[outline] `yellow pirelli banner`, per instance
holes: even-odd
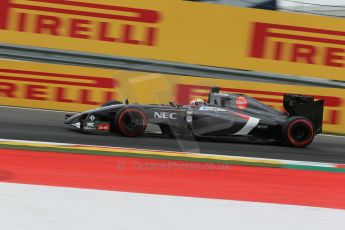
[[[292,93],[312,95],[319,99],[325,99],[324,124],[324,131],[328,132],[345,134],[345,90],[339,89],[286,85],[205,78],[185,76],[165,75],[163,74],[114,70],[69,66],[0,60],[0,105],[71,111],[82,111],[94,108],[109,100],[114,99],[123,101],[127,97],[131,103],[166,103],[174,101],[180,104],[188,104],[193,98],[202,98],[206,99],[211,86],[220,86],[223,92],[232,93],[246,94],[278,109],[283,110],[283,93]]]
[[[0,43],[7,43],[85,52],[195,64],[268,72],[325,78],[339,80],[345,80],[345,19],[333,18],[234,7],[211,4],[171,0],[160,1],[154,0],[126,1],[122,0],[0,0]]]

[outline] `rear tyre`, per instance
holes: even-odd
[[[297,116],[295,117],[291,117],[283,124],[282,129],[282,137],[284,142],[290,146],[294,147],[301,148],[308,146],[313,141],[315,134],[315,130],[313,125],[310,120],[304,117]]]
[[[127,108],[119,112],[116,118],[117,127],[120,133],[124,135],[124,136],[135,137],[142,135],[146,129],[147,123],[146,115],[140,110],[133,108]]]
[[[101,107],[109,106],[113,105],[122,104],[122,102],[115,100],[111,100],[109,101],[108,101],[101,105]]]

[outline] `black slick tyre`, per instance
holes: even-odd
[[[315,131],[314,127],[312,123],[309,119],[299,116],[295,116],[297,117],[292,117],[288,118],[286,122],[282,125],[282,136],[283,142],[293,147],[302,148],[307,146],[312,143],[313,140],[315,135]]]
[[[145,114],[141,110],[133,108],[125,108],[118,113],[115,119],[116,125],[117,123],[117,128],[120,133],[125,136],[131,137],[135,137],[139,136],[143,134],[146,128],[147,124],[147,119]]]

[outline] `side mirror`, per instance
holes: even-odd
[[[170,101],[169,104],[171,106],[176,108],[177,106],[175,103]]]
[[[220,91],[220,87],[219,87],[213,86],[215,87],[211,87],[211,89],[210,93],[219,93]]]

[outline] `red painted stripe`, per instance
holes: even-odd
[[[0,152],[0,181],[7,182],[59,186],[108,190],[184,196],[212,198],[263,202],[312,206],[345,209],[345,174],[316,171],[306,171],[300,170],[256,167],[236,166],[215,170],[203,169],[207,167],[216,167],[217,165],[202,163],[187,163],[195,169],[186,169],[185,162],[149,159],[90,155],[54,153],[50,152],[37,152],[17,150],[2,150]],[[146,164],[146,169],[139,168]],[[170,164],[170,168],[165,167]]]
[[[0,0],[0,29],[6,30],[7,28],[8,17],[10,5],[10,0]]]
[[[307,96],[314,96],[314,98],[318,100],[323,99],[325,103],[325,106],[330,107],[340,107],[343,103],[342,99],[337,97],[325,96],[306,95],[304,95]],[[256,97],[252,97],[255,99],[262,102],[280,103],[282,104],[283,102],[283,97],[282,99],[266,98]]]
[[[345,41],[343,40],[332,39],[316,37],[312,37],[299,35],[283,34],[277,33],[267,33],[270,37],[283,38],[297,40],[309,41],[313,42],[328,43],[332,44],[345,45]]]
[[[286,25],[275,24],[265,23],[260,23],[260,24],[265,26],[265,28],[274,29],[278,29],[295,31],[308,32],[313,33],[330,35],[345,36],[345,32],[341,31],[328,30],[316,28],[301,27]]]
[[[253,96],[253,98],[257,100],[262,102],[281,103],[283,102],[283,99],[284,93],[280,93],[264,91],[247,90],[243,89],[238,89],[222,88],[222,92],[234,93],[251,94],[261,94],[265,96],[281,96],[281,98],[280,99],[274,98],[266,98]],[[342,99],[338,97],[326,96],[313,95],[309,95],[305,94],[305,96],[312,96],[316,98],[314,99],[323,99],[325,102],[325,106],[332,107],[338,107],[342,105],[343,103]],[[209,93],[207,92],[192,92],[193,97],[198,96],[203,97],[207,97]]]
[[[54,0],[28,0],[31,2],[36,2],[49,3],[61,5],[84,7],[92,9],[101,9],[117,11],[129,13],[133,13],[138,14],[134,17],[130,18],[135,18],[134,22],[135,21],[151,23],[155,23],[159,21],[159,16],[160,16],[158,12],[153,10],[137,8],[126,7],[110,5],[98,4],[94,3],[78,2],[74,1]]]
[[[42,79],[34,78],[22,77],[12,76],[8,76],[0,75],[0,79],[6,80],[19,81],[31,82],[42,83],[47,83],[54,84],[65,85],[82,86],[95,87],[95,85],[91,83],[79,82],[64,81],[58,80]]]
[[[50,7],[38,6],[31,5],[17,4],[13,4],[15,3],[11,4],[11,7],[21,9],[49,12],[57,13],[74,15],[91,17],[108,19],[119,20],[131,21],[140,22],[152,22],[151,18],[147,19],[144,17],[129,16],[112,14],[108,14],[92,12],[83,11],[67,9],[63,9]],[[153,23],[154,23],[159,20],[154,20]]]
[[[285,93],[275,92],[264,91],[254,90],[241,89],[227,88],[222,88],[222,93],[223,91],[226,92],[238,93],[247,94],[261,94],[266,95],[279,96],[283,96],[284,94]]]
[[[0,69],[0,79],[12,80],[17,81],[25,81],[45,83],[59,84],[68,85],[82,86],[108,88],[114,88],[116,81],[112,78],[97,77],[87,76],[76,75],[56,73],[43,72],[8,69]],[[40,76],[46,77],[48,79],[41,79],[25,77],[3,75],[2,73],[21,74]],[[65,81],[59,80],[59,78],[72,79],[76,79],[80,82]],[[85,82],[81,82],[79,80],[92,81],[89,83]]]
[[[255,99],[262,102],[266,102],[277,103],[281,103],[279,104],[283,103],[283,99],[266,98],[254,97],[253,98]]]

